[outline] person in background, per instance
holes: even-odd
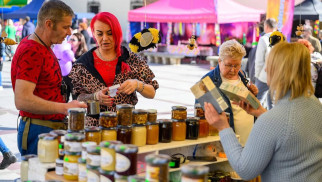
[[[88,51],[88,50],[83,34],[79,33],[73,33],[68,40],[68,43],[71,44],[71,48],[74,54],[75,58],[76,59],[77,59],[86,52]]]
[[[5,45],[4,43],[0,43],[0,91],[3,90],[2,79],[2,75],[3,63],[5,58],[4,54],[5,56]]]
[[[86,108],[87,105],[74,100],[66,104],[64,98],[65,93],[62,93],[62,74],[56,57],[50,47],[54,44],[61,44],[67,35],[71,35],[70,28],[74,14],[71,8],[61,1],[56,0],[54,1],[48,1],[44,2],[38,13],[37,21],[37,25],[34,33],[28,36],[21,41],[13,58],[11,69],[11,78],[14,94],[16,107],[19,111],[18,141],[18,148],[21,155],[32,154],[37,154],[38,134],[47,133],[55,129],[68,129],[63,121],[68,113],[68,108]]]
[[[7,37],[15,41],[16,41],[16,27],[14,25],[12,20],[10,19],[7,20],[7,25],[5,27],[5,32],[7,33]]]
[[[218,114],[214,108],[210,103],[205,103],[205,113],[208,123],[219,130],[220,139],[229,162],[233,169],[245,180],[252,179],[260,174],[262,181],[268,182],[285,181],[299,181],[314,182],[321,181],[322,177],[322,157],[321,153],[322,145],[322,124],[321,120],[322,116],[322,107],[321,103],[314,95],[314,89],[311,83],[310,64],[310,54],[307,48],[303,45],[299,43],[289,43],[283,42],[275,45],[272,49],[267,60],[267,82],[275,99],[275,105],[272,109],[267,111],[261,106],[256,110],[249,105],[242,102],[238,104],[248,113],[258,117],[244,148],[240,144],[235,134],[228,124],[227,119],[224,113]]]
[[[22,39],[27,36],[31,34],[35,31],[35,25],[31,22],[30,21],[30,17],[28,16],[26,16],[24,20],[25,20],[25,23],[23,24],[22,35]]]
[[[77,98],[77,100],[86,102],[90,100],[95,100],[100,102],[101,107],[101,111],[116,111],[116,104],[129,104],[136,105],[138,101],[137,93],[139,93],[146,98],[154,98],[156,91],[159,86],[158,82],[154,80],[155,75],[144,60],[139,56],[129,51],[124,47],[121,46],[122,38],[122,31],[118,20],[113,14],[106,12],[100,12],[91,20],[91,28],[95,39],[98,46],[91,49],[77,60],[68,76],[71,80],[73,98]],[[98,126],[98,118],[87,116],[85,126]],[[111,97],[109,94],[109,86],[120,84],[115,97]]]
[[[312,45],[314,48],[314,52],[316,52],[320,53],[321,51],[321,44],[319,40],[319,39],[316,38],[312,36],[312,31],[313,31],[312,27],[308,25],[304,25],[304,30],[302,35],[304,39],[308,40]]]
[[[0,152],[2,153],[3,157],[3,159],[1,163],[0,164],[0,170],[7,168],[8,166],[16,162],[17,160],[16,156],[9,150],[2,140],[0,136]]]
[[[222,83],[226,82],[240,87],[249,89],[255,96],[258,91],[257,87],[253,84],[249,84],[249,83],[243,70],[241,70],[241,64],[242,58],[246,55],[246,51],[244,47],[239,43],[235,40],[229,40],[220,45],[218,64],[216,68],[205,75],[202,78],[209,76],[218,89]],[[222,93],[224,99],[229,107],[226,111],[230,113],[230,117],[229,124],[233,128],[237,135],[240,135],[240,140],[243,147],[247,140],[249,134],[254,124],[254,117],[248,114],[241,108],[237,105],[232,103],[226,95]]]
[[[81,34],[83,34],[83,35],[85,39],[86,44],[88,49],[91,49],[92,48],[91,43],[91,38],[88,33],[87,30],[87,24],[85,23],[79,23],[79,27],[78,29]]]

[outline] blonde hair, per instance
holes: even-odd
[[[220,59],[223,60],[229,57],[229,58],[236,59],[241,59],[246,55],[246,51],[244,47],[238,42],[234,39],[233,40],[229,40],[225,42],[220,46],[219,55]]]
[[[290,89],[291,95],[290,100],[294,99],[303,95],[306,97],[308,97],[314,94],[314,89],[311,82],[310,61],[310,55],[309,51],[303,44],[297,43],[289,43],[283,42],[274,46],[270,52],[267,61],[267,75],[270,80],[270,85],[271,95],[275,95],[275,102],[276,102],[285,96]]]

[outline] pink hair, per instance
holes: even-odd
[[[94,34],[94,23],[98,20],[109,25],[111,27],[112,33],[115,43],[115,49],[117,56],[120,56],[121,54],[121,50],[122,34],[122,30],[119,22],[117,18],[112,14],[108,12],[101,12],[97,14],[93,17],[93,18],[90,25],[92,31]]]
[[[314,49],[314,48],[310,42],[308,40],[304,39],[299,39],[296,41],[304,45],[309,49],[310,53],[313,53]]]

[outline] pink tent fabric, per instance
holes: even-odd
[[[260,22],[260,14],[264,13],[263,11],[257,10],[243,6],[230,0],[160,0],[145,7],[144,7],[129,11],[128,16],[128,21],[135,22],[144,22],[146,17],[146,22],[174,22],[193,23],[191,22],[200,23],[223,23],[246,22]],[[215,12],[217,8],[218,13]],[[215,5],[217,1],[217,7]]]

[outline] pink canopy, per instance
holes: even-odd
[[[146,22],[174,22],[193,23],[191,22],[200,23],[223,23],[246,22],[260,22],[260,14],[264,13],[263,11],[250,8],[244,6],[234,2],[231,0],[160,0],[145,7],[144,7],[129,11],[128,16],[128,21],[135,22],[144,22],[146,17]]]

